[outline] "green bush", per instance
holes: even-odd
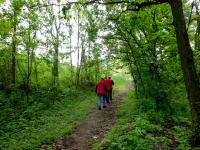
[[[159,112],[156,108],[156,103],[154,99],[146,99],[144,98],[136,99],[135,94],[133,89],[123,101],[118,114],[118,121],[114,127],[108,132],[106,136],[101,142],[94,145],[93,149],[104,150],[147,150],[160,148],[165,149],[171,149],[175,144],[178,149],[191,149],[188,143],[188,139],[191,132],[189,128],[188,128],[191,122],[191,117],[189,111],[184,112],[182,111],[188,110],[188,105],[184,105],[187,97],[179,97],[179,99],[174,95],[171,96],[171,100],[170,102],[172,106],[171,108],[174,109],[174,113],[172,114],[165,110]],[[178,94],[178,96],[182,95],[185,91],[180,90],[181,86],[177,86],[174,92]],[[176,109],[177,104],[179,104],[181,109]],[[183,104],[180,103],[183,102]]]

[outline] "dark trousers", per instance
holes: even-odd
[[[108,101],[112,101],[112,89],[109,91],[108,92],[107,97]]]
[[[108,105],[109,102],[108,95],[108,92],[105,96],[105,99]]]

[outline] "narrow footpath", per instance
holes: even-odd
[[[100,110],[96,108],[92,110],[87,114],[86,119],[77,126],[74,133],[71,135],[64,138],[63,140],[53,144],[52,147],[53,150],[90,150],[93,144],[99,141],[104,137],[106,132],[114,125],[117,119],[116,113],[118,106],[119,108],[119,103],[123,98],[124,94],[126,94],[132,86],[130,85],[116,94],[115,94],[113,98],[113,103],[109,104],[107,108]]]

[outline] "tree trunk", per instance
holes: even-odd
[[[69,44],[70,48],[69,46],[70,52],[70,74],[71,78],[70,76],[72,82],[73,80],[74,82],[73,78],[73,70],[72,57],[72,27],[73,26],[69,25],[69,30],[70,42],[70,46]]]
[[[84,43],[85,41],[82,37],[81,39],[81,49],[82,49],[80,63],[79,72],[79,76],[81,73],[83,67],[84,69],[85,61],[85,50]],[[84,79],[81,81],[85,83]],[[85,76],[85,75],[86,74],[82,75]]]
[[[200,51],[200,19],[199,6],[198,2],[195,3],[196,11],[197,21],[197,25],[195,37],[195,49],[199,51]]]
[[[30,35],[31,37],[30,33],[31,35],[30,31],[31,33],[30,28],[30,21],[29,23],[28,38],[28,42],[26,46],[27,46],[26,50],[27,48],[27,74],[25,88],[27,99],[27,105],[29,102],[29,81],[31,73],[30,70],[30,49],[31,39]]]
[[[54,42],[54,56],[53,71],[53,85],[56,89],[58,85],[58,46],[59,44],[57,40],[55,44]]]
[[[138,95],[137,80],[134,74],[132,62],[130,59],[130,57],[128,53],[126,53],[128,60],[129,58],[129,64],[128,62],[130,72],[134,83],[135,92],[136,98],[137,100],[139,98]]]
[[[78,11],[78,30],[77,45],[77,51],[78,49],[77,54],[77,65],[76,80],[76,88],[78,88],[80,75],[80,71],[79,66],[80,68],[79,64],[80,58],[80,51],[79,47],[80,33],[80,24],[79,13],[79,9]]]
[[[173,16],[176,35],[180,57],[182,69],[186,87],[188,97],[190,104],[192,115],[193,130],[193,134],[191,142],[192,146],[200,146],[200,92],[199,81],[196,70],[194,62],[193,53],[192,49],[190,45],[184,17],[183,13],[182,2],[181,0],[171,0],[170,3],[172,11]]]
[[[12,45],[12,63],[11,70],[12,68],[11,73],[11,80],[12,84],[15,84],[16,80],[16,50],[17,52],[16,48],[17,50],[16,45],[16,30],[17,22],[17,18],[15,10],[14,11],[14,23],[13,30]]]
[[[36,87],[38,90],[38,84],[39,86],[38,81],[38,64],[37,59],[34,53],[33,57],[34,65],[34,71],[35,75],[34,78],[35,76]]]
[[[123,36],[125,41],[126,41],[127,44],[130,50],[131,57],[133,58],[135,66],[136,66],[137,71],[139,80],[140,80],[143,92],[144,93],[146,98],[147,98],[147,95],[145,85],[143,80],[142,75],[140,71],[138,62],[134,53],[134,51],[133,53],[134,48],[132,48],[130,41],[128,39],[119,27],[120,32],[123,34],[124,34]]]
[[[53,102],[54,104],[54,100],[57,95],[57,91],[59,86],[59,69],[58,71],[59,65],[59,47],[60,43],[59,36],[60,38],[60,33],[61,29],[60,31],[61,26],[60,17],[60,4],[58,10],[59,8],[59,11],[58,18],[54,17],[56,16],[53,17],[54,21],[53,21],[55,29],[55,36],[52,31],[52,37],[55,38],[53,45],[54,50],[53,65],[53,91],[54,95]],[[58,3],[59,5],[59,2]]]

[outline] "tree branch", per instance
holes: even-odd
[[[116,2],[110,1],[112,2],[103,2],[103,0],[90,0],[92,1],[84,2],[75,2],[77,1],[70,2],[59,4],[54,3],[48,4],[41,4],[37,3],[39,4],[29,6],[27,5],[29,8],[40,7],[56,6],[64,6],[77,5],[81,5],[83,6],[95,4],[106,5],[112,5],[126,3],[132,3],[127,0],[121,0]]]
[[[169,3],[171,1],[169,0],[151,0],[153,1],[148,1],[140,3],[136,2],[132,2],[131,5],[130,4],[127,8],[128,11],[138,11],[143,8],[148,6],[157,5],[165,3]],[[133,7],[134,6],[134,8],[130,8]]]
[[[48,4],[41,4],[37,3],[39,4],[28,6],[29,5],[25,5],[30,8],[39,7],[57,6],[64,6],[77,5],[81,5],[83,6],[95,4],[105,5],[109,5],[124,4],[129,4],[128,8],[130,6],[135,6],[135,8],[129,8],[126,10],[134,11],[138,11],[142,8],[147,6],[156,5],[164,3],[170,2],[170,0],[153,0],[140,3],[136,2],[131,2],[128,0],[111,1],[107,2],[103,2],[103,0],[90,0],[92,1],[84,2],[75,2],[77,1],[70,2],[59,4],[54,3]]]

